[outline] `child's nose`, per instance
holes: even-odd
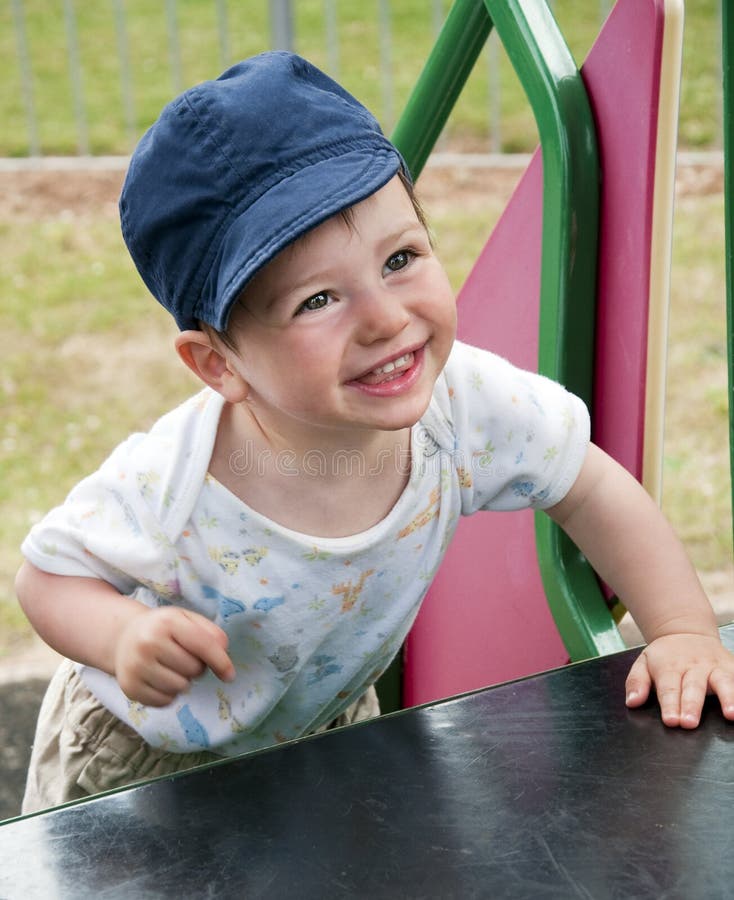
[[[379,287],[364,294],[360,299],[359,308],[359,338],[362,343],[372,343],[379,340],[389,339],[395,336],[407,326],[411,317],[404,301],[396,295],[394,291],[390,291],[383,287]]]

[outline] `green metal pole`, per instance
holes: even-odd
[[[595,308],[599,181],[595,127],[583,81],[564,40],[544,0],[485,0],[489,13],[533,109],[540,136],[544,172],[539,359],[539,372],[560,381],[590,404],[593,373],[593,343]]]
[[[729,434],[732,507],[734,514],[734,199],[732,195],[734,188],[734,12],[731,7],[731,0],[722,0],[723,117],[724,161],[725,245],[727,305],[727,337]]]
[[[595,127],[585,87],[575,62],[544,0],[485,0],[488,11],[533,109],[540,136],[544,172],[541,279],[538,368],[540,372],[560,382],[591,405],[593,376],[599,186],[599,170]],[[536,515],[536,541],[540,571],[549,606],[571,658],[577,660],[625,648],[603,596],[596,575],[575,545],[546,514]]]
[[[413,178],[417,179],[460,93],[491,30],[492,24],[483,0],[457,0],[452,6],[441,31],[392,136],[392,140],[404,157]]]

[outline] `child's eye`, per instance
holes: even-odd
[[[305,312],[316,311],[326,307],[332,302],[332,299],[328,293],[324,292],[320,292],[305,300],[298,308],[295,314],[298,315]]]
[[[385,269],[393,272],[401,270],[407,266],[415,255],[413,251],[406,249],[404,249],[390,256],[385,263]]]

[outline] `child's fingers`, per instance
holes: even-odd
[[[718,696],[724,716],[734,721],[734,656],[726,651],[715,636],[691,634],[677,634],[658,638],[645,648],[633,665],[627,680],[627,706],[638,706],[645,701],[654,685],[664,724],[671,727],[696,728],[699,723],[706,695],[713,692]]]
[[[652,681],[649,671],[644,653],[641,653],[632,666],[626,680],[626,705],[629,707],[636,707],[645,703],[649,697]]]
[[[681,724],[682,673],[678,670],[673,668],[667,668],[657,673],[654,678],[655,689],[662,719],[666,726],[675,727]]]
[[[133,665],[120,667],[117,676],[118,683],[125,694],[129,699],[150,706],[163,706],[173,701],[178,694],[188,689],[190,683],[189,680],[158,662],[141,667]]]
[[[148,684],[141,684],[134,690],[134,697],[129,697],[146,706],[159,707],[166,706],[172,702],[181,691],[171,692],[165,691],[155,686]],[[126,696],[131,696],[126,692]]]
[[[176,641],[187,651],[200,660],[203,664],[211,669],[215,676],[224,681],[231,681],[235,676],[235,671],[232,662],[227,653],[228,639],[223,630],[204,617],[195,613],[187,612],[177,625],[173,635]]]
[[[699,665],[691,668],[685,672],[682,679],[679,723],[682,728],[694,728],[698,726],[705,698],[708,692],[709,682],[709,670],[704,666]]]
[[[223,629],[206,617],[196,612],[183,610],[184,616],[196,624],[199,629],[207,633],[209,639],[218,643],[222,648],[226,649],[228,642],[227,636]]]
[[[159,649],[155,660],[163,667],[182,677],[188,682],[200,676],[204,671],[206,667],[203,661],[179,643],[175,638],[163,644]]]
[[[232,680],[235,675],[234,667],[226,652],[227,636],[218,626],[199,614],[172,607],[163,607],[137,615],[123,632],[116,648],[115,675],[121,688],[128,698],[152,706],[163,706],[173,701],[177,695],[187,690],[192,680],[202,674],[207,666],[222,680]]]
[[[178,695],[188,690],[191,682],[167,668],[158,666],[155,671],[147,674],[139,689],[139,693],[147,695],[152,699],[145,701],[146,705],[157,706],[162,706],[172,702]]]
[[[686,728],[695,728],[699,723],[702,710],[706,695],[711,692],[718,696],[725,717],[734,719],[734,675],[718,667],[711,670],[705,665],[699,665],[691,668],[683,675],[680,705],[680,726]]]
[[[720,667],[716,667],[712,671],[709,677],[709,684],[712,692],[716,694],[719,699],[723,715],[728,719],[734,720],[734,676],[731,672]]]

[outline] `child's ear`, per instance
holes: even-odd
[[[199,379],[222,395],[228,401],[234,403],[243,401],[247,396],[249,387],[241,375],[230,366],[224,347],[217,347],[205,332],[198,330],[187,330],[178,334],[175,339],[176,351],[185,364]]]

